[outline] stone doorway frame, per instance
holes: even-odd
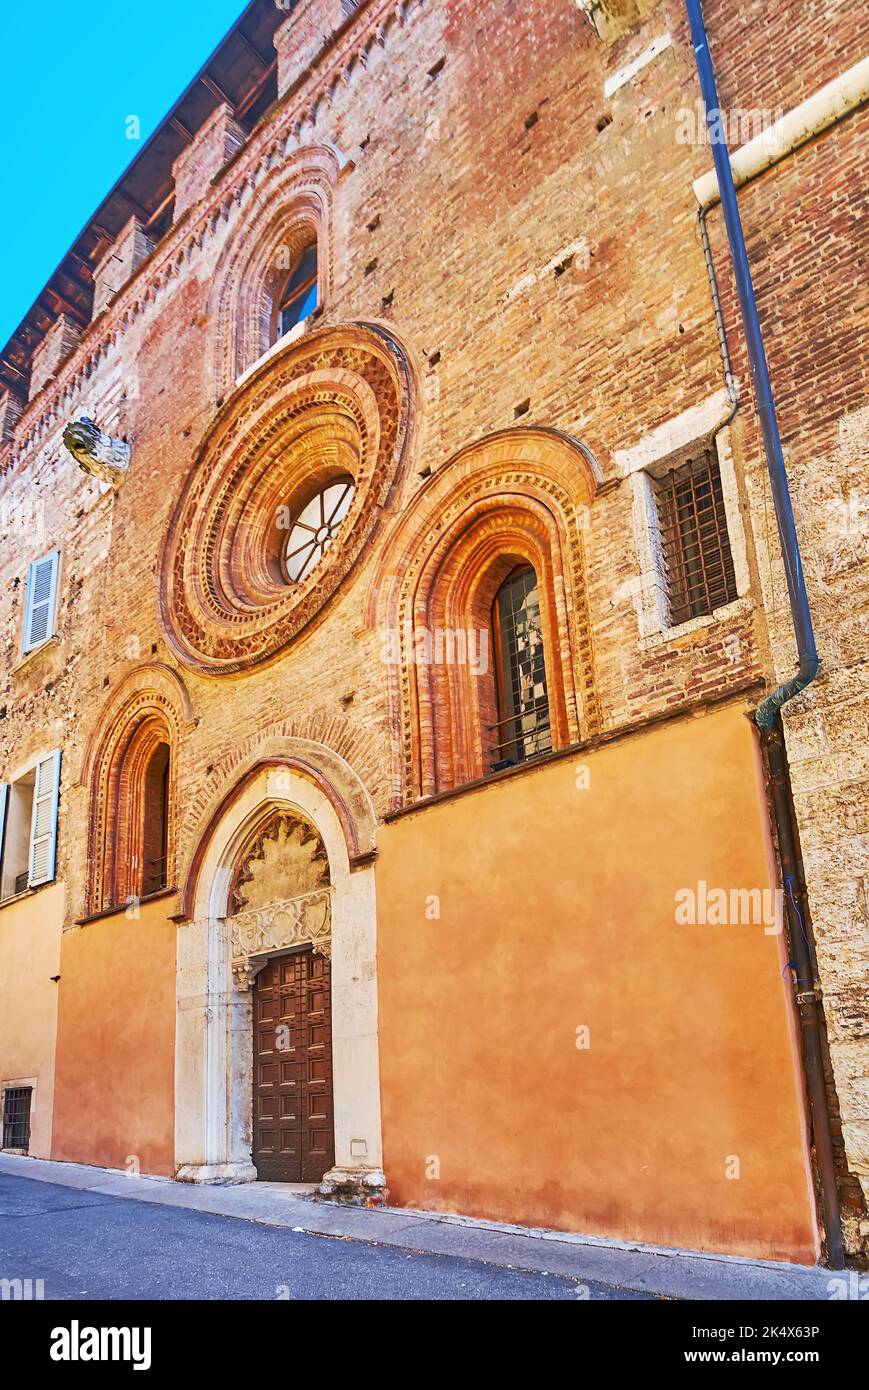
[[[229,1183],[256,1181],[256,1171],[251,1161],[252,1105],[252,980],[267,955],[282,953],[276,941],[233,969],[228,897],[237,856],[256,825],[277,810],[300,814],[316,828],[328,853],[332,897],[332,1017],[335,1166],[324,1177],[320,1192],[372,1202],[384,1196],[377,1013],[376,926],[373,851],[374,814],[368,795],[348,764],[331,750],[321,749],[349,782],[353,802],[336,788],[308,743],[302,760],[296,751],[255,764],[221,802],[200,840],[185,891],[186,910],[179,926],[176,977],[176,1177],[183,1181]],[[357,824],[361,806],[366,824]]]

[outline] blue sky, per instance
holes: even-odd
[[[0,85],[8,118],[0,123],[0,160],[5,182],[0,223],[0,347],[5,343],[89,217],[244,9],[248,0],[148,0],[148,4],[124,4],[114,0],[17,5],[5,0],[0,21]],[[141,121],[141,142],[126,139],[126,117],[136,115]]]

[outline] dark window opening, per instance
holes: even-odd
[[[708,452],[696,460],[691,460],[655,482],[670,626],[675,626],[694,617],[707,615],[737,598],[733,559],[730,547],[718,460],[713,453]]]
[[[278,336],[281,337],[310,316],[318,306],[318,260],[316,243],[312,243],[301,254],[287,281],[278,303]]]
[[[492,615],[495,657],[498,721],[490,730],[492,737],[489,753],[492,770],[499,770],[552,750],[552,744],[541,616],[537,578],[533,567],[521,567],[508,576],[496,594]]]
[[[30,1122],[32,1093],[32,1087],[10,1087],[4,1092],[3,1121],[3,1148],[29,1151],[31,1126]]]
[[[28,888],[32,828],[36,773],[35,768],[8,786],[5,825],[0,825],[2,840],[0,844],[0,900],[22,893]]]
[[[145,774],[142,891],[143,897],[167,887],[168,827],[170,752],[168,744],[160,743],[152,755]]]

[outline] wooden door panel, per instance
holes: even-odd
[[[334,1162],[334,1135],[332,1086],[331,1007],[330,964],[325,958],[308,951],[271,960],[256,978],[253,1003],[254,1089],[252,1158],[260,1180],[292,1182],[319,1182]]]

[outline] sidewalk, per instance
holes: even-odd
[[[829,1300],[831,1280],[847,1279],[847,1274],[815,1268],[615,1242],[604,1239],[504,1225],[461,1217],[392,1208],[369,1210],[313,1200],[307,1192],[269,1183],[234,1186],[201,1186],[148,1177],[133,1178],[115,1171],[0,1153],[0,1172],[107,1196],[201,1211],[322,1236],[392,1246],[408,1251],[459,1257],[508,1268],[564,1275],[580,1280],[600,1281],[614,1287],[683,1300]]]

